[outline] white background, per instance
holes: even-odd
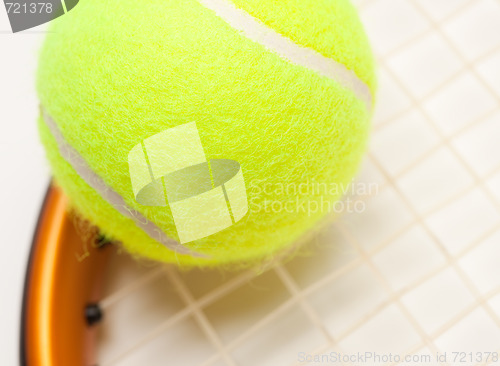
[[[0,4],[0,119],[1,126],[0,141],[0,201],[1,205],[0,216],[0,244],[1,248],[0,265],[0,365],[19,365],[19,335],[24,276],[31,242],[41,204],[50,178],[49,169],[44,156],[44,152],[39,141],[36,125],[38,105],[35,89],[35,75],[38,51],[43,37],[44,26],[14,34],[11,31],[4,5]]]

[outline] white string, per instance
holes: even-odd
[[[500,105],[500,97],[475,69],[475,65],[487,59],[500,50],[500,45],[470,62],[461,53],[442,30],[442,26],[467,12],[477,2],[473,0],[466,2],[437,24],[417,0],[409,0],[416,12],[427,20],[430,26],[401,45],[379,57],[380,64],[411,102],[411,106],[377,125],[374,131],[379,131],[412,111],[420,111],[429,122],[440,142],[410,163],[394,176],[388,173],[383,161],[379,161],[373,153],[368,157],[387,183],[381,190],[390,189],[397,193],[398,198],[412,216],[410,222],[394,230],[391,236],[380,243],[375,243],[368,251],[363,248],[344,221],[339,221],[334,225],[342,235],[359,254],[307,286],[299,286],[288,266],[279,265],[273,269],[288,293],[287,299],[248,328],[242,329],[238,336],[224,344],[217,330],[205,312],[206,307],[219,301],[224,301],[224,297],[248,283],[257,274],[250,272],[245,272],[217,286],[199,299],[190,295],[189,284],[181,281],[173,268],[169,269],[170,276],[180,289],[181,294],[187,304],[185,308],[160,324],[148,334],[137,336],[138,341],[131,349],[131,353],[163,332],[167,331],[186,317],[194,314],[208,340],[218,351],[201,363],[205,366],[224,364],[233,365],[237,363],[232,353],[292,307],[300,308],[310,323],[323,337],[323,342],[308,350],[310,354],[320,354],[333,349],[341,351],[340,343],[390,306],[396,305],[419,336],[419,341],[406,350],[405,354],[414,354],[428,347],[432,352],[437,350],[435,340],[451,329],[476,309],[481,308],[488,314],[492,323],[500,328],[500,319],[490,306],[489,301],[500,294],[500,286],[483,295],[458,263],[487,240],[500,231],[500,222],[473,240],[456,254],[450,253],[428,225],[426,219],[473,190],[480,189],[500,213],[500,202],[486,184],[488,180],[500,172],[500,165],[480,177],[455,148],[451,142],[458,137],[466,135],[472,128],[480,125],[498,111]],[[376,279],[383,287],[388,295],[385,299],[334,337],[325,325],[323,320],[311,302],[309,297],[364,265],[369,267]],[[387,60],[431,34],[439,34],[462,62],[464,66],[420,99],[413,96],[411,91],[390,67]],[[474,182],[452,196],[443,200],[421,214],[400,189],[397,184],[400,179],[441,148],[447,148],[467,172]],[[400,300],[404,296],[426,282],[431,280],[448,269],[453,269],[465,287],[473,294],[474,302],[464,308],[436,330],[428,334]],[[433,97],[463,74],[472,75],[499,103],[497,107],[478,117],[449,136],[443,135],[432,118],[423,107],[423,103]],[[373,263],[372,258],[416,226],[422,228],[432,240],[434,246],[447,260],[395,292],[385,277]],[[124,290],[108,297],[107,302],[118,302],[128,290]],[[362,11],[376,5],[381,0],[369,0],[362,3]],[[117,355],[116,360],[124,359],[128,354]],[[372,197],[361,197],[369,203]],[[102,366],[114,365],[106,362]],[[137,283],[144,283],[143,278]]]

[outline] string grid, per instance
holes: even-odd
[[[172,267],[145,268],[121,254],[114,257],[106,298],[101,303],[106,315],[100,338],[100,365],[285,365],[330,364],[313,362],[314,357],[372,352],[385,354],[430,356],[431,364],[464,365],[451,356],[455,352],[474,352],[474,358],[467,365],[495,365],[492,358],[480,359],[475,352],[500,352],[500,167],[500,73],[500,0],[357,0],[356,4],[371,36],[381,76],[371,147],[357,184],[377,184],[377,191],[353,198],[364,204],[363,212],[345,213],[309,240],[306,254],[258,274],[254,272],[226,273],[196,270],[185,274]],[[438,361],[435,356],[447,352],[447,358]],[[406,364],[392,360],[378,364]],[[357,364],[350,360],[331,364]]]

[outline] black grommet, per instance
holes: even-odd
[[[98,234],[94,241],[95,248],[102,248],[106,246],[112,242],[102,234]]]
[[[85,307],[85,318],[88,325],[91,326],[101,321],[103,316],[102,310],[98,304],[90,304]]]

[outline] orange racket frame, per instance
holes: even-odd
[[[98,303],[104,270],[111,250],[109,245],[99,247],[90,238],[86,242],[77,231],[75,220],[68,211],[67,199],[59,189],[50,186],[42,208],[32,246],[25,282],[21,331],[21,366],[88,366],[96,364],[96,328],[86,316],[90,305]]]

